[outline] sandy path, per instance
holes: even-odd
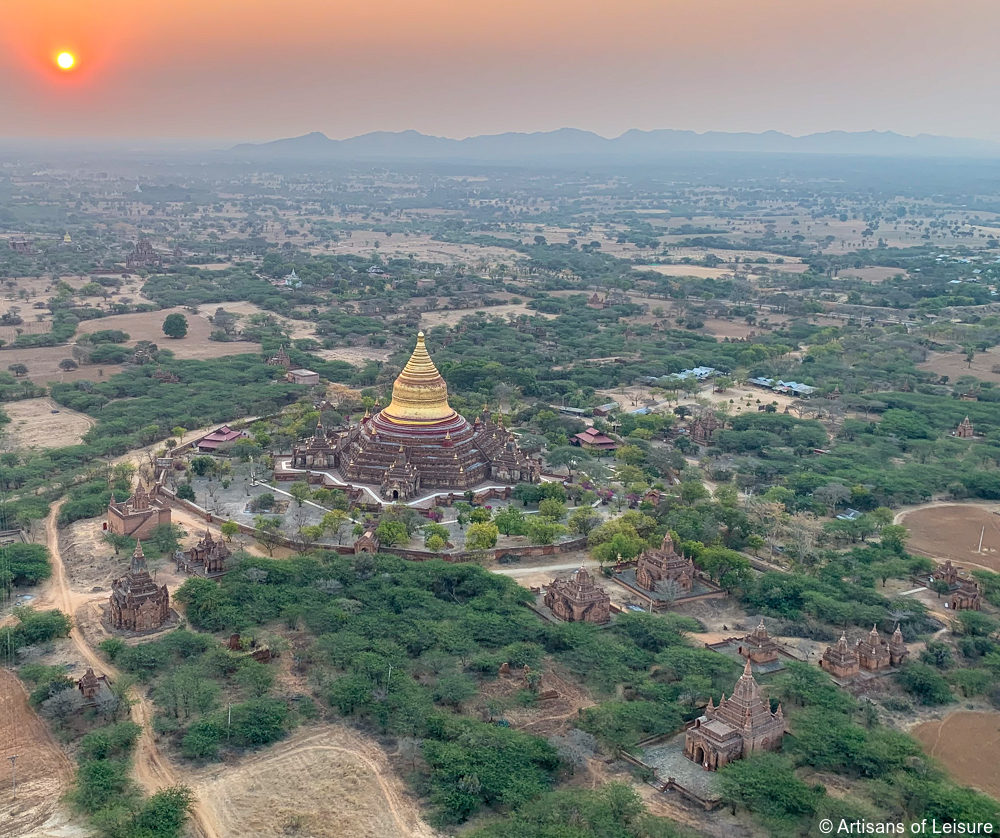
[[[588,559],[587,560],[568,563],[518,568],[490,568],[491,573],[508,576],[515,578],[532,574],[570,570],[575,570],[581,567],[598,567],[599,563],[596,560]]]
[[[135,703],[131,709],[132,720],[143,727],[135,757],[135,777],[148,792],[153,793],[163,788],[183,784],[172,767],[160,752],[151,732],[152,710],[149,700],[137,689],[133,689],[132,698]],[[58,514],[65,498],[54,504],[46,523],[46,540],[52,558],[53,578],[50,594],[57,607],[72,618],[80,606],[95,599],[104,599],[103,594],[96,597],[72,591],[66,573],[59,546],[57,524]],[[92,649],[74,623],[70,637],[80,654],[90,665],[114,678],[121,677],[120,673]],[[195,799],[191,808],[191,824],[200,838],[219,838],[214,816],[201,800]]]

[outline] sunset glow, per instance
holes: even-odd
[[[58,55],[56,60],[59,67],[63,70],[69,70],[73,68],[75,64],[75,58],[71,53],[63,52]]]
[[[960,16],[949,13],[947,0],[886,0],[875,5],[858,0],[822,0],[804,5],[787,0],[625,0],[613,6],[599,0],[482,0],[423,0],[419,3],[303,0],[283,5],[270,0],[87,0],[34,0],[5,7],[0,36],[0,97],[8,120],[27,135],[58,135],[68,106],[87,136],[140,130],[151,135],[269,138],[318,130],[339,138],[374,130],[416,130],[455,137],[481,133],[550,130],[570,125],[612,137],[631,128],[751,131],[780,130],[795,134],[834,129],[1000,137],[1000,118],[981,104],[982,91],[968,79],[990,79],[1000,72],[1000,54],[990,48],[990,34],[1000,28],[1000,5],[991,0],[969,0]],[[69,67],[56,58],[62,53],[75,59]],[[379,61],[369,62],[376,43]]]

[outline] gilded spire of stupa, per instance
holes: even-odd
[[[394,383],[391,403],[381,413],[382,417],[397,425],[416,425],[433,424],[452,417],[456,414],[448,404],[447,385],[428,354],[424,340],[423,331],[418,333],[416,346],[408,362]]]

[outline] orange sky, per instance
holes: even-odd
[[[448,136],[579,126],[611,137],[631,127],[763,131],[771,128],[797,134],[834,129],[884,129],[1000,139],[1000,119],[991,101],[1000,69],[1000,53],[993,43],[1000,26],[998,0],[656,0],[214,0],[32,0],[4,4],[0,29],[0,136],[43,136],[265,139],[320,130],[334,137],[408,128]],[[54,56],[65,48],[77,53],[78,69],[65,75],[54,68]]]

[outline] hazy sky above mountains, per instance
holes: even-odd
[[[1000,71],[1000,53],[992,44],[1000,25],[1000,3],[992,0],[708,0],[89,0],[25,0],[5,3],[0,31],[0,135],[9,136],[271,139],[320,130],[337,139],[374,130],[414,130],[448,136],[579,127],[612,137],[632,127],[738,131],[779,130],[794,134],[837,129],[856,131],[873,129],[1000,139],[1000,116],[989,100]],[[54,56],[64,49],[76,52],[77,70],[63,74],[54,67]]]

